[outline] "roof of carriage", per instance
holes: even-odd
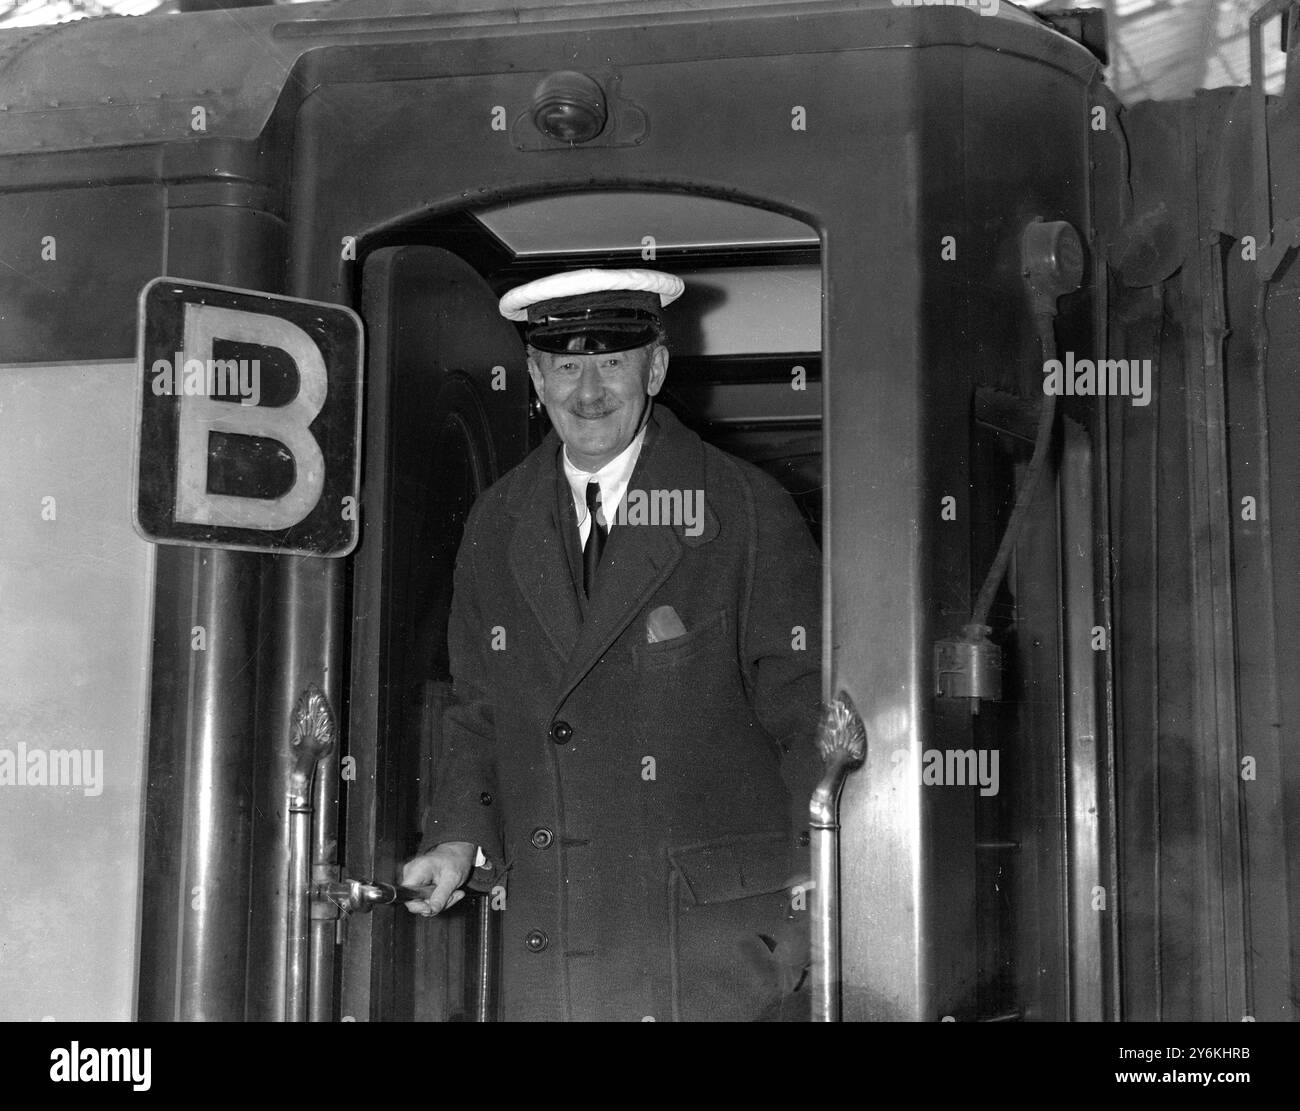
[[[301,56],[315,49],[348,44],[463,39],[529,28],[574,30],[722,20],[756,16],[785,21],[817,13],[874,10],[883,42],[902,46],[974,41],[1010,29],[1088,80],[1100,66],[1085,49],[1005,0],[978,0],[898,3],[890,0],[519,0],[493,8],[493,0],[441,0],[431,12],[429,0],[335,0],[331,2],[235,8],[193,13],[88,19],[51,26],[0,31],[0,154],[116,146],[185,134],[192,105],[203,104],[208,117],[206,137],[253,138],[263,128]]]

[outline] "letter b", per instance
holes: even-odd
[[[184,322],[184,348],[187,359],[198,359],[211,366],[215,339],[261,345],[284,351],[296,366],[300,385],[293,400],[282,406],[236,405],[203,395],[179,397],[177,480],[174,515],[177,522],[241,527],[272,532],[288,528],[304,520],[318,504],[324,485],[325,465],[320,446],[308,427],[322,409],[327,393],[327,372],[320,349],[305,331],[289,321],[272,316],[207,305],[186,304]],[[212,493],[208,488],[210,451],[209,436],[214,433],[269,439],[283,445],[294,459],[294,482],[288,490],[277,497],[263,498]]]

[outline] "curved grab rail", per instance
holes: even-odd
[[[840,792],[849,773],[864,762],[866,753],[866,729],[849,695],[842,690],[825,711],[818,733],[817,744],[825,766],[823,777],[814,791],[810,802],[812,865],[814,892],[812,911],[812,1020],[824,1022],[839,1021],[841,1013],[841,981],[839,943],[838,850],[839,835],[838,804]]]
[[[309,933],[310,903],[312,893],[311,858],[312,789],[317,766],[334,749],[337,739],[337,723],[326,696],[315,685],[309,685],[300,696],[293,712],[290,733],[290,754],[286,791],[286,818],[289,828],[289,852],[288,881],[285,887],[286,908],[285,1021],[304,1022],[307,1016],[310,948]]]

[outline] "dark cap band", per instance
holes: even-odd
[[[528,325],[527,342],[537,349],[557,353],[597,354],[617,352],[641,347],[654,342],[663,335],[659,315],[637,310],[617,310],[607,309],[555,314]]]
[[[662,319],[659,312],[659,296],[638,291],[610,291],[538,302],[528,309],[527,341],[535,348],[553,353],[584,354],[610,353],[638,348],[654,342],[662,336]]]

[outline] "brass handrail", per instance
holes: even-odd
[[[812,910],[812,1021],[838,1022],[841,1015],[841,979],[839,937],[840,917],[838,867],[839,829],[837,801],[847,775],[866,759],[866,730],[849,694],[842,690],[826,710],[818,733],[817,744],[825,765],[824,775],[813,793],[810,804],[812,867],[814,886]]]
[[[309,937],[310,900],[312,895],[312,788],[317,766],[335,747],[337,735],[336,720],[325,696],[316,686],[308,686],[299,698],[293,713],[290,734],[290,759],[287,780],[286,817],[289,829],[289,857],[287,882],[285,886],[286,912],[286,942],[284,1020],[294,1022],[306,1021],[309,989],[310,942]]]

